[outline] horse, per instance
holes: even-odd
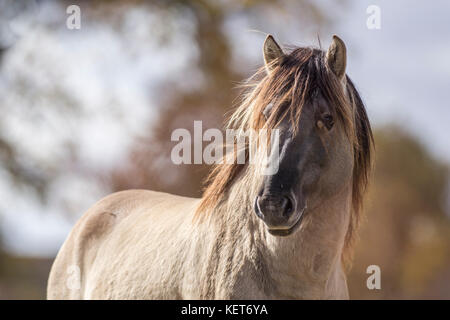
[[[294,47],[287,54],[272,36],[268,35],[263,46],[264,64],[245,85],[245,91],[226,127],[238,130],[258,129],[279,130],[279,143],[278,171],[271,174],[262,174],[259,164],[218,162],[209,175],[202,198],[191,198],[147,190],[130,190],[114,193],[100,200],[80,218],[59,251],[50,272],[47,291],[47,299],[349,299],[346,274],[351,263],[356,234],[360,222],[362,202],[369,181],[373,148],[373,136],[365,108],[361,98],[346,72],[347,57],[345,43],[335,35],[327,51],[312,47]],[[246,143],[245,154],[249,151]]]

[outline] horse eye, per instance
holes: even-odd
[[[325,114],[322,116],[322,120],[318,120],[329,130],[331,130],[334,124],[334,120],[332,115],[330,114]]]
[[[334,124],[334,120],[332,115],[328,114],[327,114],[323,116],[325,126],[326,126],[328,130],[330,130]]]

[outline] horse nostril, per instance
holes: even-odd
[[[296,208],[296,204],[295,199],[287,195],[283,196],[272,197],[267,195],[264,197],[256,196],[253,206],[254,211],[258,217],[262,219],[267,222],[269,220],[278,220],[287,221],[292,215]]]
[[[282,210],[282,215],[285,217],[289,217],[293,211],[294,207],[292,200],[291,201],[290,197],[285,196],[283,197]]]

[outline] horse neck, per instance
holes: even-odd
[[[321,205],[310,210],[304,218],[298,230],[293,234],[287,237],[275,237],[269,234],[264,224],[254,213],[251,205],[253,197],[253,191],[247,187],[242,181],[231,188],[230,192],[232,196],[228,198],[227,211],[228,216],[225,220],[232,235],[241,238],[241,243],[246,243],[257,248],[260,253],[258,259],[262,260],[270,274],[276,291],[279,296],[301,298],[347,298],[347,288],[341,260],[342,251],[351,211],[351,186],[344,189],[334,197],[321,201]],[[256,251],[249,248],[249,252]]]
[[[307,213],[299,229],[293,235],[284,238],[276,237],[267,237],[267,249],[271,256],[270,262],[273,270],[277,270],[288,277],[280,277],[280,281],[292,282],[291,288],[287,290],[289,294],[300,288],[307,297],[314,297],[335,296],[334,292],[344,286],[346,292],[345,276],[343,271],[341,258],[346,233],[350,217],[351,203],[351,188],[344,190],[333,198],[322,201],[320,206],[313,209]]]

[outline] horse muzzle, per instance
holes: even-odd
[[[285,236],[289,235],[297,229],[301,222],[306,206],[304,206],[301,210],[297,210],[297,202],[294,196],[288,194],[282,195],[263,195],[255,197],[254,210],[257,216],[263,220],[267,227],[270,234],[277,236]]]

